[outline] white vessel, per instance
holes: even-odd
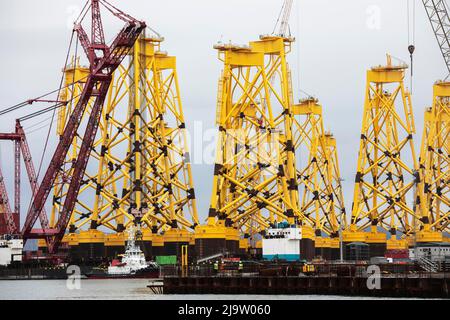
[[[4,236],[0,238],[0,266],[7,266],[14,262],[18,262],[22,261],[23,247],[23,240],[18,237]]]
[[[121,261],[117,260],[113,260],[112,264],[105,270],[101,269],[93,270],[91,274],[87,275],[91,278],[159,278],[159,265],[154,262],[147,262],[144,254],[140,248],[136,244],[136,228],[132,226],[127,230],[128,236],[125,253],[121,257]]]
[[[286,223],[280,223],[274,228],[268,229],[262,241],[263,257],[266,260],[276,260],[299,261],[301,257],[300,246],[300,242],[302,238],[302,231],[300,227],[296,226],[291,226]]]

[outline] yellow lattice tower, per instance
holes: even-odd
[[[141,226],[142,239],[149,254],[153,241],[157,254],[171,253],[177,254],[182,244],[188,244],[191,240],[191,232],[198,223],[195,194],[193,186],[189,152],[187,146],[184,117],[179,89],[175,58],[160,50],[160,45],[163,39],[158,37],[150,38],[143,37],[137,41],[128,61],[120,66],[114,76],[101,119],[98,136],[93,148],[85,179],[70,224],[71,234],[77,230],[79,242],[94,243],[106,243],[107,249],[111,246],[111,255],[123,249],[124,241],[123,231],[132,223]],[[76,236],[70,235],[68,241],[75,243]],[[75,141],[74,150],[78,149]],[[104,232],[111,233],[105,237]],[[71,104],[67,107],[70,113]]]
[[[417,242],[443,242],[443,232],[450,232],[450,159],[450,82],[437,82],[434,86],[434,94],[432,107],[426,110],[420,157],[420,182],[417,190],[419,198],[417,206],[418,216],[421,216],[420,222],[417,224],[418,230],[416,237]]]
[[[345,205],[344,201],[342,184],[342,180],[340,172],[340,167],[336,140],[331,132],[326,132],[324,137],[325,139],[325,145],[327,156],[328,165],[327,166],[327,180],[331,181],[331,185],[333,197],[333,201],[332,202],[335,207],[332,211],[334,213],[330,219],[330,226],[336,236],[339,224],[343,229],[347,229],[347,222]]]
[[[215,47],[219,52],[219,58],[225,65],[220,79],[217,112],[217,123],[219,127],[219,135],[210,211],[207,225],[196,227],[196,247],[199,256],[215,253],[224,242],[225,237],[228,250],[236,251],[240,234],[250,241],[246,244],[241,238],[241,248],[247,246],[255,249],[266,229],[278,222],[286,221],[293,225],[301,225],[304,217],[299,209],[298,196],[298,186],[295,177],[296,168],[295,153],[292,135],[292,121],[290,81],[286,55],[290,50],[292,39],[278,37],[262,36],[259,41],[251,42],[249,47],[242,47],[231,45],[219,45]]]
[[[308,98],[293,106],[293,112],[295,116],[293,130],[297,156],[305,160],[300,162],[296,175],[300,185],[301,210],[304,215],[311,218],[311,227],[315,232],[315,247],[324,251],[334,248],[337,252],[339,248],[339,229],[342,223],[345,227],[345,211],[337,153],[336,142],[333,136],[325,132],[322,113],[322,107],[315,98]],[[328,251],[320,254],[328,256]]]
[[[416,217],[411,205],[413,200],[412,196],[418,167],[413,143],[414,123],[410,94],[405,89],[403,81],[407,65],[393,66],[389,55],[387,65],[372,68],[367,74],[367,84],[357,170],[355,183],[350,230],[343,235],[346,243],[356,241],[366,242],[370,245],[371,255],[384,255],[387,240],[386,231],[391,233],[390,246],[395,247],[399,246],[396,236],[399,231],[404,237],[410,235],[413,230],[413,221]],[[400,245],[405,246],[406,241],[402,241]]]

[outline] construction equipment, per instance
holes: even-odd
[[[294,0],[285,0],[281,11],[274,29],[273,35],[285,38],[290,36],[287,34],[289,26],[289,21],[291,13]],[[277,26],[279,26],[278,31],[279,32],[275,33]]]
[[[79,246],[89,245],[89,240],[101,253],[104,242],[108,256],[114,256],[124,245],[122,231],[132,223],[142,228],[142,238],[140,242],[147,256],[152,255],[152,249],[164,233],[162,245],[167,252],[153,252],[159,254],[180,254],[181,244],[189,244],[191,237],[191,233],[198,223],[197,208],[186,135],[186,127],[179,89],[175,57],[169,55],[160,48],[164,39],[158,35],[147,35],[143,33],[130,52],[129,61],[124,61],[113,75],[113,84],[108,92],[104,110],[100,122],[99,133],[91,153],[90,167],[86,170],[84,179],[86,183],[82,189],[69,224],[69,230],[71,234],[79,233],[84,243]],[[78,81],[84,78],[87,70],[76,63],[65,69],[66,82]],[[67,116],[75,106],[76,102],[59,109],[59,127],[65,128]],[[83,90],[84,85],[81,81],[77,86],[67,88],[64,93],[65,97],[74,95]],[[79,141],[74,140],[72,150],[79,151]],[[55,199],[58,199],[65,190],[56,190]],[[114,234],[103,235],[105,230]],[[58,209],[58,204],[54,203],[54,209]]]
[[[292,125],[293,121],[291,80],[286,58],[294,39],[272,36],[261,36],[259,41],[251,42],[249,46],[217,45],[220,60],[225,64],[219,85],[217,121],[220,129],[208,225],[199,228],[196,233],[197,247],[201,247],[203,241],[217,242],[217,236],[231,232],[233,244],[238,245],[239,230],[249,242],[249,247],[255,248],[256,244],[267,229],[279,222],[287,222],[292,225],[302,226],[304,251],[314,255],[314,234],[299,207],[298,183],[296,177],[296,164]],[[229,251],[234,252],[236,248],[226,247]],[[216,251],[204,254],[215,254]],[[210,234],[210,239],[205,238]]]
[[[89,71],[84,87],[77,104],[70,115],[48,168],[34,197],[23,228],[22,233],[25,240],[33,238],[46,238],[49,252],[54,253],[61,243],[74,208],[80,188],[83,183],[83,178],[97,131],[104,102],[112,80],[112,75],[132,48],[138,37],[147,25],[137,20],[117,9],[104,0],[92,0],[85,7],[81,15],[81,20],[76,23],[74,29],[89,61]],[[73,141],[76,136],[83,137],[80,148],[72,162],[70,176],[67,177],[68,188],[64,195],[64,199],[59,199],[63,203],[61,212],[53,228],[47,230],[33,231],[34,226],[43,208],[52,189],[57,177],[61,172],[65,160]],[[125,22],[125,26],[114,39],[110,45],[106,45],[100,10],[100,3],[116,17]],[[82,22],[89,9],[91,13],[91,37],[88,36],[82,26]],[[78,131],[85,114],[86,107],[91,100],[93,105],[87,120],[84,134]]]
[[[279,37],[261,37],[260,41],[251,42],[249,47],[230,45],[219,45],[215,46],[219,53],[219,58],[224,64],[224,69],[220,80],[218,97],[217,122],[219,129],[219,137],[208,224],[210,228],[223,228],[222,233],[226,233],[226,228],[235,229],[233,242],[236,248],[226,248],[231,252],[236,252],[239,241],[239,229],[247,239],[254,237],[277,221],[288,221],[294,225],[301,214],[298,208],[298,196],[295,186],[295,163],[291,136],[290,99],[287,86],[288,78],[286,59],[286,53],[289,49],[291,40]],[[276,75],[277,85],[271,85],[269,80]],[[286,165],[281,157],[283,152],[287,152]],[[199,232],[195,235],[198,239],[203,232]],[[281,143],[281,134],[285,137],[285,141]],[[204,254],[214,254],[218,251]]]
[[[402,243],[406,247],[405,238],[414,233],[413,221],[418,218],[416,214],[408,204],[408,197],[412,194],[417,175],[418,164],[413,142],[413,135],[415,131],[413,114],[410,94],[405,88],[403,82],[407,66],[403,64],[395,67],[392,63],[391,58],[388,54],[387,65],[375,67],[368,71],[366,92],[357,169],[356,175],[350,228],[344,235],[344,243],[363,242],[370,244],[370,253],[374,256],[382,256],[386,250],[387,242],[385,230],[391,234],[390,245],[398,245],[397,233],[403,236]]]
[[[443,57],[447,68],[450,73],[450,40],[449,36],[450,30],[450,21],[448,13],[447,5],[445,0],[422,0],[430,22],[435,35]]]
[[[446,81],[437,81],[433,88],[433,102],[431,107],[426,109],[424,119],[424,127],[419,161],[420,165],[418,186],[416,198],[417,210],[420,221],[415,239],[418,242],[444,242],[444,234],[450,232],[450,174],[449,170],[450,138],[450,83]],[[450,21],[445,0],[422,0],[448,71],[450,72]]]
[[[14,143],[14,178],[14,189],[15,193],[14,214],[11,210],[5,184],[4,183],[4,177],[0,169],[0,198],[3,211],[4,218],[0,218],[6,222],[6,230],[2,230],[0,233],[3,234],[16,235],[20,233],[20,203],[21,181],[20,177],[21,173],[21,157],[23,159],[31,189],[31,193],[35,195],[38,189],[37,177],[35,168],[32,160],[31,153],[23,128],[19,120],[16,120],[15,133],[0,133],[0,140],[5,141],[10,141]],[[50,228],[44,207],[39,216],[41,226],[44,230]]]
[[[322,248],[321,255],[331,258],[333,250],[335,259],[339,248],[339,231],[342,220],[344,229],[346,225],[345,210],[335,138],[329,133],[325,132],[322,112],[322,108],[317,99],[309,97],[301,101],[293,106],[294,121],[293,128],[296,153],[300,155],[301,164],[297,170],[297,179],[300,185],[301,205],[301,211],[314,222],[309,226],[314,229],[316,239],[316,249]]]
[[[433,94],[433,105],[425,111],[424,122],[424,129],[422,139],[421,151],[419,160],[420,164],[420,179],[417,190],[417,210],[420,215],[421,226],[417,233],[416,238],[418,242],[443,242],[443,233],[450,231],[450,171],[449,173],[450,160],[449,156],[450,152],[450,82],[438,82],[434,85]]]
[[[17,234],[19,227],[19,223],[18,219],[19,215],[12,212],[11,206],[9,201],[9,197],[7,193],[7,189],[4,181],[4,177],[0,167],[0,222],[2,226],[0,233],[3,234],[7,233],[8,234]]]

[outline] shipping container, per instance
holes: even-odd
[[[176,265],[177,263],[177,256],[175,255],[171,255],[173,256],[156,256],[156,262],[157,264],[162,266],[163,265]]]

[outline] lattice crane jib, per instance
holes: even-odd
[[[49,251],[53,252],[59,245],[64,235],[75,205],[81,187],[82,187],[84,174],[97,131],[104,102],[112,80],[112,75],[126,56],[139,35],[146,27],[145,23],[137,20],[125,14],[112,6],[104,0],[92,0],[87,8],[91,10],[91,38],[87,35],[80,21],[76,23],[74,29],[89,61],[89,74],[80,96],[79,100],[68,119],[63,133],[47,170],[30,208],[22,232],[26,240],[34,236],[32,229],[50,194],[58,175],[61,171],[70,149],[73,145],[73,141],[76,136],[83,137],[76,158],[72,163],[72,169],[69,183],[63,202],[62,209],[51,233],[41,236],[51,236]],[[117,17],[127,23],[109,46],[105,43],[99,6],[101,4]],[[85,114],[86,107],[93,96],[95,100],[85,125],[84,133],[78,130],[83,128],[82,121]]]
[[[449,36],[450,32],[450,19],[448,14],[448,10],[446,0],[422,0],[434,33],[436,38],[447,68],[448,72],[450,72],[450,40]]]

